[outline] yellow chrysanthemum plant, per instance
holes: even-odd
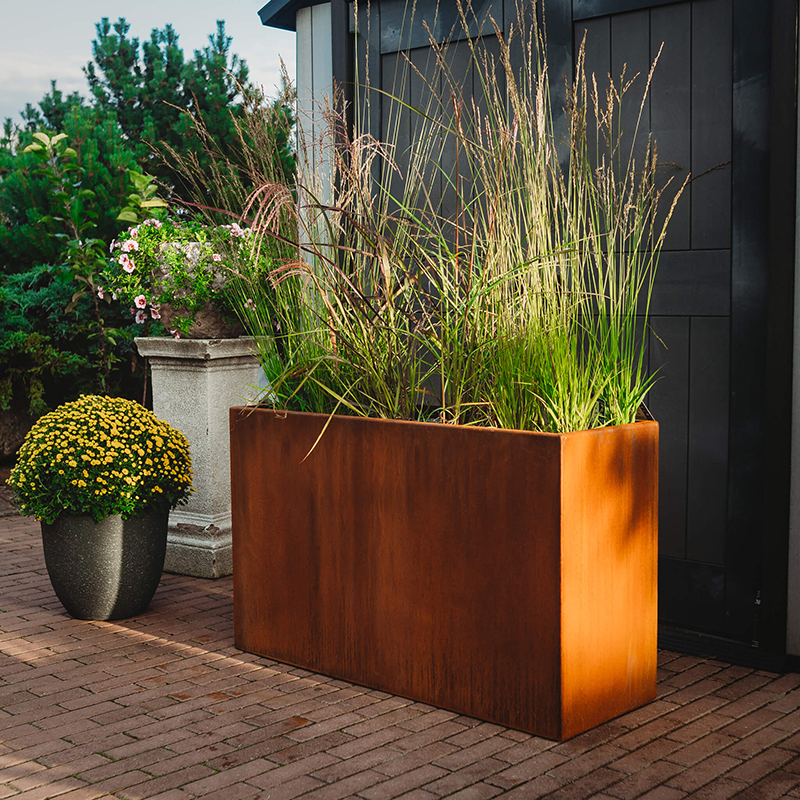
[[[67,403],[39,419],[29,433],[19,452],[17,463],[8,480],[20,512],[50,524],[63,515],[90,515],[96,522],[119,513],[126,518],[157,508],[170,508],[185,503],[191,491],[192,472],[189,446],[185,436],[138,403],[121,398],[85,395],[73,402]]]

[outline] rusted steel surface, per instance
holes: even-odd
[[[631,425],[562,435],[561,484],[562,525],[561,530],[562,738],[567,738],[656,698],[657,620],[658,423],[641,422]]]
[[[231,431],[235,636],[240,649],[551,738],[566,738],[655,697],[657,424],[647,422],[601,431],[556,435],[335,417],[313,452],[304,460],[328,418],[319,415],[232,408]]]

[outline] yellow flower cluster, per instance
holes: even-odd
[[[98,520],[113,514],[133,515],[153,504],[174,506],[185,501],[191,491],[191,464],[188,443],[183,434],[162,421],[138,403],[124,399],[87,395],[64,405],[41,418],[31,430],[19,453],[17,464],[8,481],[23,512],[50,522],[62,514],[89,514]]]

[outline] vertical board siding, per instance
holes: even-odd
[[[330,101],[333,78],[332,69],[331,6],[329,2],[297,10],[296,20],[298,53],[310,53],[310,58],[299,58],[297,64],[297,111],[300,165],[304,185],[324,204],[332,199],[332,165],[329,147],[318,146],[327,132],[326,107]]]
[[[381,139],[381,132],[383,97],[380,91],[383,87],[382,64],[380,50],[381,8],[379,3],[371,3],[366,7],[361,6],[356,10],[355,23],[356,27],[355,80],[355,93],[357,109],[356,125],[358,131],[370,134],[377,139]],[[380,180],[381,171],[384,167],[379,158],[373,162],[373,177],[376,182]]]
[[[676,6],[656,8],[650,12],[650,51],[652,58],[661,51],[659,61],[653,75],[650,101],[651,131],[657,144],[657,157],[661,164],[659,188],[664,187],[670,181],[659,216],[659,227],[668,212],[672,200],[691,170],[691,128],[685,123],[691,116],[691,7],[688,2]],[[673,213],[664,244],[665,250],[688,250],[691,242],[689,186]]]
[[[691,116],[692,160],[691,169],[693,178],[691,187],[692,209],[692,233],[691,240],[693,248],[729,248],[731,244],[731,175],[732,77],[731,63],[732,51],[732,15],[731,0],[704,0],[692,3],[692,103]]]
[[[605,93],[611,73],[611,26],[609,16],[578,23],[575,27],[574,42],[576,57],[579,48],[583,42],[585,49],[585,79],[591,87],[596,80],[599,95]],[[593,132],[597,130],[593,104],[590,101],[587,119],[589,153],[600,155],[607,152],[601,136]],[[553,108],[553,114],[557,114],[557,109]]]
[[[725,631],[727,587],[736,576],[726,568],[728,527],[728,459],[731,284],[731,129],[733,102],[731,0],[696,0],[669,4],[639,4],[638,10],[626,12],[625,3],[615,3],[609,15],[574,21],[575,51],[586,31],[586,70],[596,76],[601,98],[610,80],[618,84],[624,69],[626,82],[637,76],[624,100],[621,116],[625,155],[630,151],[648,72],[664,43],[642,114],[634,155],[637,164],[642,162],[649,134],[656,140],[662,187],[672,177],[673,181],[662,201],[662,220],[677,190],[690,172],[693,179],[674,209],[653,295],[649,363],[660,377],[648,396],[648,408],[662,426],[661,445],[659,542],[662,559],[662,616],[664,621]]]
[[[611,54],[611,20],[608,16],[586,21],[576,25],[574,39],[576,52],[581,43],[585,41],[585,60],[587,77],[591,83],[592,73],[597,80],[598,88],[604,88],[612,71]]]
[[[455,139],[452,135],[443,134],[440,143],[440,196],[441,200],[440,213],[444,219],[456,219],[463,211],[458,204],[458,196],[465,196],[458,190],[472,180],[465,159],[460,158],[456,148]],[[455,42],[448,47],[447,56],[452,86],[441,88],[447,93],[451,87],[455,92],[455,102],[470,103],[473,92],[473,73],[468,42]],[[445,109],[446,114],[445,119],[452,124],[454,120],[454,110],[452,106]]]
[[[415,205],[421,203],[430,203],[435,207],[439,205],[442,189],[440,152],[442,139],[436,123],[442,120],[442,110],[439,103],[442,89],[440,80],[436,74],[436,58],[432,48],[417,48],[408,52],[411,67],[409,71],[409,93],[411,109],[407,111],[409,116],[410,158],[414,175],[410,175],[411,181],[427,193],[427,198],[420,196],[412,201]]]
[[[410,102],[410,91],[407,64],[403,53],[389,53],[381,56],[381,67],[384,94],[381,105],[381,132],[379,138],[388,144],[390,157],[395,164],[385,164],[383,183],[393,198],[401,198],[403,193],[403,176],[408,172],[410,137],[409,129],[410,117],[408,110],[404,106]],[[396,210],[397,206],[393,205],[389,210]]]
[[[689,319],[680,317],[652,317],[651,322],[650,365],[651,373],[659,377],[649,394],[648,405],[650,412],[660,425],[659,516],[659,555],[686,558],[687,461],[689,409]]]
[[[312,7],[312,66],[313,89],[316,106],[313,110],[314,115],[313,142],[329,134],[325,116],[332,104],[333,65],[332,54],[331,19],[331,5],[329,1]],[[331,147],[322,147],[317,155],[315,174],[320,183],[319,199],[325,204],[330,204],[333,199],[333,167]]]
[[[691,321],[691,346],[689,379],[690,397],[687,516],[687,557],[692,560],[723,565],[725,561],[725,541],[727,529],[727,496],[729,364],[730,359],[729,322],[727,318],[694,317]]]
[[[661,253],[656,278],[654,294],[651,305],[651,314],[655,316],[729,316],[731,305],[731,250],[666,250]]]
[[[792,419],[797,395],[792,392],[793,374],[798,355],[795,334],[795,277],[798,261],[796,234],[798,126],[797,84],[799,7],[795,0],[779,0],[772,5],[772,36],[770,75],[770,177],[769,239],[766,360],[766,372],[769,377],[769,395],[766,409],[768,434],[765,461],[764,527],[768,534],[764,539],[764,569],[762,573],[762,595],[760,640],[764,648],[779,650],[790,635],[792,640],[786,652],[800,656],[794,633],[800,617],[800,606],[787,596],[800,579],[800,569],[787,568],[786,557],[800,528],[794,515],[790,515],[791,483],[797,481],[798,461],[793,452]],[[787,621],[793,632],[787,631]]]
[[[441,66],[432,47],[419,47],[380,55],[381,89],[379,138],[389,144],[394,164],[385,168],[386,181],[396,209],[409,184],[424,188],[424,195],[416,199],[444,220],[457,221],[467,230],[472,224],[469,208],[480,189],[472,186],[475,178],[466,159],[459,158],[456,137],[447,131],[456,126],[458,113],[462,116],[461,123],[468,130],[478,117],[484,119],[487,108],[485,89],[477,79],[469,42],[456,40],[443,46]],[[496,35],[485,35],[475,47],[480,55],[499,65],[500,45]],[[410,171],[420,170],[420,152],[427,153],[430,159],[419,174],[411,174],[411,181],[404,180]],[[499,92],[504,92],[504,77],[498,73]],[[445,236],[455,243],[454,238],[445,222]],[[457,205],[459,196],[467,201],[461,206]]]
[[[632,156],[634,168],[640,169],[645,162],[650,127],[650,105],[652,92],[645,93],[648,76],[654,55],[650,53],[650,40],[649,9],[611,16],[611,79],[617,86],[630,84],[623,97],[619,118],[620,127],[625,143],[621,150],[623,168]]]
[[[733,0],[733,70],[732,167],[734,192],[732,198],[732,265],[731,288],[730,438],[728,534],[726,544],[726,568],[735,579],[727,587],[728,616],[738,636],[752,636],[752,625],[746,625],[747,614],[752,614],[761,571],[761,540],[764,527],[764,492],[766,421],[766,344],[767,257],[770,196],[769,176],[771,27],[771,15],[760,0]]]

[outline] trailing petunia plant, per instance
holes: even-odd
[[[17,462],[8,479],[16,503],[22,513],[52,524],[61,515],[88,515],[98,522],[108,516],[120,514],[127,518],[154,508],[172,508],[186,502],[191,491],[192,475],[189,446],[185,436],[135,401],[84,394],[77,400],[63,405],[40,418],[29,433],[19,452]]]
[[[189,334],[198,315],[212,307],[231,323],[238,321],[231,303],[231,283],[236,280],[234,267],[248,258],[251,245],[249,230],[236,223],[220,226],[211,226],[196,220],[167,217],[162,219],[149,218],[125,231],[111,246],[112,258],[104,272],[102,293],[113,291],[122,301],[130,304],[131,313],[139,325],[151,320],[161,320],[176,338]]]

